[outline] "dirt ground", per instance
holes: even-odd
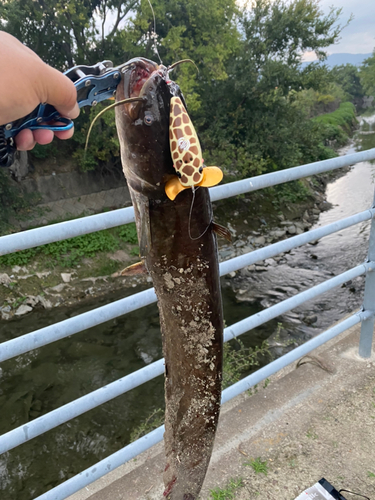
[[[199,500],[293,500],[305,489],[323,477],[338,489],[342,488],[356,492],[375,500],[375,357],[364,361],[357,355],[360,326],[356,326],[347,332],[312,352],[310,358],[305,358],[306,363],[297,368],[295,363],[274,375],[267,384],[252,391],[254,395],[244,394],[227,403],[222,410],[214,451],[201,495]],[[135,460],[122,466],[69,498],[70,500],[163,500],[162,472],[164,465],[163,447],[161,443],[141,455]],[[255,460],[265,472],[255,472],[250,463]],[[348,500],[359,498],[348,493],[343,493]],[[241,483],[236,489],[231,486]],[[216,496],[211,492],[216,490]]]

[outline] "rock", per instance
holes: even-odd
[[[256,265],[255,268],[256,271],[259,272],[267,271],[267,267],[266,266]]]
[[[61,283],[55,286],[50,288],[50,290],[55,292],[60,293],[67,285],[65,283]]]
[[[308,315],[302,320],[307,324],[313,324],[317,322],[318,318],[316,315]]]
[[[269,258],[265,260],[264,263],[267,266],[273,266],[277,265],[277,263],[273,258]]]
[[[227,225],[227,227],[230,231],[233,237],[235,237],[237,233],[236,229],[228,222]]]
[[[234,278],[236,276],[236,272],[235,271],[231,271],[233,272],[228,273],[228,276],[232,278]]]
[[[252,252],[254,250],[253,247],[247,246],[245,246],[241,248],[241,253],[244,254]]]
[[[255,271],[255,264],[253,264],[246,267],[247,272],[248,271],[251,272]]]
[[[7,284],[11,283],[11,280],[8,274],[4,273],[0,273],[0,284]]]
[[[264,245],[266,241],[265,237],[264,236],[260,236],[254,239],[254,244],[257,245]]]
[[[46,309],[52,308],[52,304],[51,301],[50,301],[44,297],[40,295],[39,294],[36,298],[41,305]]]
[[[236,240],[238,241],[234,242],[233,246],[237,248],[245,246],[245,241],[241,240]]]
[[[21,267],[17,265],[12,268],[12,272],[17,273],[21,270]]]
[[[27,305],[23,304],[16,310],[15,314],[16,316],[20,316],[32,311],[33,310],[32,307],[31,307]]]
[[[72,274],[70,273],[61,273],[61,276],[64,283],[68,283],[72,280],[71,279]]]
[[[298,227],[296,229],[296,234],[298,235],[304,233],[304,230],[302,228]]]
[[[38,278],[41,279],[50,275],[51,273],[51,271],[46,271],[42,272],[37,272],[35,273]]]
[[[28,296],[24,303],[27,305],[31,306],[29,307],[33,307],[40,301],[34,296]]]
[[[297,230],[297,229],[295,225],[290,225],[292,226],[287,227],[287,232],[292,235],[296,234]]]

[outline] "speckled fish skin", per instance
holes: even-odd
[[[177,85],[167,81],[167,69],[150,61],[139,59],[125,70],[123,81],[117,89],[117,100],[137,95],[144,96],[146,102],[120,105],[116,109],[116,122],[121,148],[122,163],[134,206],[141,255],[152,278],[158,299],[165,363],[165,388],[166,410],[164,439],[166,459],[164,475],[165,490],[162,498],[169,500],[197,500],[210,461],[219,414],[221,393],[223,319],[216,237],[211,227],[212,210],[207,187],[196,190],[190,226],[191,237],[195,238],[205,233],[195,241],[189,237],[189,214],[192,201],[192,189],[183,190],[172,202],[164,192],[165,183],[175,174],[169,147],[169,105],[172,95],[182,96]]]

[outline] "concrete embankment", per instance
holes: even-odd
[[[323,476],[338,489],[342,488],[375,498],[375,356],[365,361],[357,356],[360,327],[357,325],[340,336],[312,352],[310,357],[305,357],[298,368],[295,363],[275,374],[266,386],[253,390],[254,395],[244,394],[223,406],[212,460],[200,498],[204,500],[211,500],[210,489],[225,488],[231,479],[242,479],[242,486],[236,489],[232,498],[238,500],[250,500],[258,498],[270,500],[292,500]],[[163,447],[161,443],[69,498],[69,500],[161,500],[163,491],[162,474],[164,464]],[[263,468],[268,474],[256,473],[250,465],[251,461],[258,458],[266,464]]]

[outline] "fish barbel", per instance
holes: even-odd
[[[176,177],[169,144],[170,104],[172,98],[177,97],[184,103],[183,97],[177,84],[169,80],[167,68],[145,59],[138,58],[130,61],[122,68],[123,78],[117,89],[116,101],[132,97],[142,97],[143,101],[121,104],[116,109],[116,124],[120,142],[122,163],[133,203],[141,255],[145,267],[152,278],[158,300],[165,364],[165,393],[166,407],[164,440],[166,460],[164,475],[164,498],[171,500],[196,500],[201,489],[211,455],[218,421],[221,397],[223,317],[220,287],[217,245],[209,193],[206,187],[195,188],[193,201],[193,189],[183,189],[173,201],[165,193],[165,184]]]

